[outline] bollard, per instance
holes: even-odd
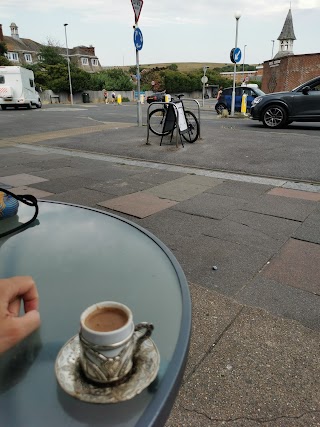
[[[165,95],[165,102],[170,102],[169,99],[169,95]]]
[[[118,95],[117,96],[117,102],[120,106],[122,103],[122,98],[120,94]]]
[[[242,96],[241,109],[241,113],[242,113],[246,114],[247,112],[247,94],[243,94]]]
[[[141,94],[140,97],[140,103],[143,104],[144,104],[144,99],[145,99],[143,94]]]

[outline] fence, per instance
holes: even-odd
[[[40,93],[40,97],[43,104],[57,103],[68,104],[70,103],[70,94],[65,92],[55,93],[51,90],[45,90]],[[104,91],[92,91],[83,91],[83,93],[87,93],[89,96],[90,103],[105,103],[104,94],[103,96]],[[127,97],[130,101],[136,101],[135,91],[116,91],[116,95],[121,95],[122,100]],[[198,99],[202,99],[202,91],[195,91],[190,93],[183,92],[186,98]],[[73,94],[73,100],[74,104],[83,104],[83,99],[82,92]],[[146,97],[153,94],[153,91],[145,91],[144,96]],[[111,91],[109,91],[109,99],[111,99]]]

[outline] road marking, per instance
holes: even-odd
[[[49,132],[42,132],[42,133],[26,135],[7,138],[0,139],[0,143],[4,143],[33,144],[39,142],[66,137],[88,134],[96,132],[100,132],[104,130],[112,129],[125,128],[136,126],[135,124],[129,123],[110,122],[102,125],[82,127],[82,128],[67,129]]]

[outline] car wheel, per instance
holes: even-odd
[[[288,124],[287,115],[287,114],[284,108],[278,105],[271,105],[265,109],[263,113],[262,120],[265,127],[274,128],[281,128],[287,125]]]
[[[217,114],[221,115],[223,110],[228,108],[226,106],[226,105],[222,103],[217,103],[215,107],[215,109],[217,113]]]

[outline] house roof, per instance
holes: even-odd
[[[289,9],[286,19],[281,32],[278,38],[278,40],[296,40],[295,34],[294,33],[292,16],[291,9]]]
[[[21,38],[17,38],[9,36],[4,36],[4,41],[7,47],[8,51],[23,51],[34,52],[38,52],[42,46],[42,45],[30,39]]]

